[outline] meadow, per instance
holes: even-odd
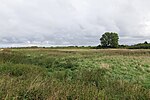
[[[150,100],[150,49],[145,50],[125,49],[55,49],[45,48],[19,49],[5,49],[0,51],[0,99],[3,100]]]

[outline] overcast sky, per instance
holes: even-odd
[[[0,46],[14,46],[37,45],[44,45],[48,46],[61,45],[99,45],[99,39],[104,32],[117,32],[120,37],[120,44],[133,44],[146,41],[150,42],[150,0],[0,0]]]

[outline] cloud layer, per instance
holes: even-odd
[[[89,0],[1,0],[0,3],[0,42],[1,46],[13,46],[18,45],[16,46],[27,45],[50,45],[48,46],[55,45],[98,45],[100,36],[105,32],[108,31],[118,32],[120,37],[120,44],[133,44],[139,42],[150,41],[150,11],[149,13],[150,5],[150,1],[148,0]]]

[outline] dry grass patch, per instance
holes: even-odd
[[[100,66],[100,68],[105,69],[110,69],[110,65],[106,63],[101,63]]]

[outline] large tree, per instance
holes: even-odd
[[[113,32],[107,32],[105,33],[104,33],[100,39],[101,43],[102,46],[105,47],[109,47],[114,48],[118,47],[118,43],[119,37],[117,33]]]

